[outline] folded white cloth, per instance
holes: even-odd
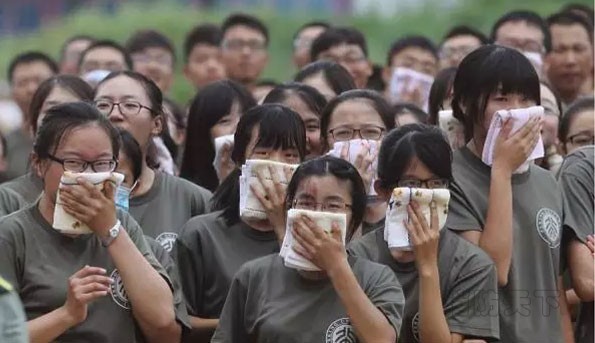
[[[159,165],[158,170],[167,174],[172,175],[176,175],[176,166],[171,154],[167,148],[162,138],[160,137],[154,137],[153,141],[155,145],[156,152],[155,159]]]
[[[462,123],[457,119],[453,115],[452,110],[441,110],[438,114],[439,127],[445,132],[450,145],[453,150],[459,148],[465,144],[464,127]]]
[[[60,189],[58,189],[53,221],[53,228],[65,234],[88,234],[93,232],[85,223],[81,222],[63,210],[60,194]],[[104,182],[108,180],[114,183],[118,187],[124,179],[124,175],[119,173],[113,172],[89,173],[74,173],[65,171],[61,178],[60,185],[73,185],[77,184],[76,178],[84,178],[96,186],[99,190],[103,190]]]
[[[396,67],[391,78],[389,89],[391,99],[394,103],[408,100],[403,97],[403,93],[409,93],[416,89],[420,90],[422,108],[427,112],[429,95],[431,87],[435,79],[430,75],[419,72],[409,68]]]
[[[286,177],[285,168],[289,168],[292,174],[298,166],[289,164],[266,160],[247,160],[245,164],[241,167],[240,186],[240,217],[246,220],[254,219],[259,220],[267,219],[267,215],[259,200],[252,192],[250,185],[256,185],[260,182],[257,176],[259,172],[264,176],[264,182],[272,187],[273,183],[269,167],[276,171],[279,181],[286,186],[290,180]]]
[[[327,154],[341,159],[341,154],[345,146],[345,145],[349,145],[348,152],[348,162],[353,164],[361,150],[366,146],[370,147],[369,154],[375,154],[378,150],[380,146],[379,142],[374,140],[354,139],[352,140],[335,142],[332,149]],[[371,181],[368,194],[371,195],[376,195],[373,185],[376,178],[377,164],[377,157],[369,168],[374,171],[374,176]]]
[[[508,118],[512,118],[513,122],[513,126],[511,134],[513,134],[523,127],[531,118],[536,117],[543,118],[544,114],[544,108],[541,106],[533,106],[531,107],[518,109],[504,110],[497,111],[493,116],[485,141],[482,153],[482,160],[485,164],[490,166],[493,164],[495,144],[504,123]],[[522,173],[527,171],[533,160],[543,157],[544,153],[543,141],[540,134],[539,139],[532,152],[527,159],[514,173]]]
[[[222,157],[221,155],[223,147],[228,144],[233,145],[234,141],[234,135],[232,134],[230,135],[226,135],[215,138],[214,142],[215,156],[213,163],[213,166],[219,178],[220,172],[219,167],[221,163],[221,159]]]
[[[404,221],[408,221],[407,205],[412,201],[416,201],[420,206],[428,225],[431,223],[431,215],[430,204],[433,200],[436,204],[440,230],[445,226],[448,210],[448,206],[450,198],[450,193],[448,189],[434,189],[412,188],[401,187],[394,189],[386,212],[384,235],[384,239],[388,244],[389,248],[397,250],[412,250],[407,229],[404,224]]]
[[[322,229],[327,233],[331,232],[333,222],[337,222],[341,231],[343,244],[345,244],[346,232],[346,215],[343,213],[335,213],[296,209],[289,209],[287,216],[287,222],[285,235],[280,252],[280,256],[284,259],[285,266],[295,269],[307,271],[318,271],[322,270],[305,258],[294,251],[293,247],[294,241],[292,230],[295,219],[302,215],[306,215],[311,219]]]

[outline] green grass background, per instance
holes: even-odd
[[[275,13],[268,9],[241,9],[245,12],[257,15],[268,25],[271,37],[270,50],[270,61],[263,77],[283,81],[289,79],[295,72],[290,60],[292,35],[301,24],[313,20],[327,20],[333,24],[354,25],[366,35],[372,60],[377,63],[384,63],[386,52],[391,42],[405,34],[424,34],[438,42],[447,29],[456,24],[469,24],[488,34],[493,22],[502,14],[513,9],[531,9],[545,16],[557,11],[568,2],[560,0],[463,0],[457,8],[446,9],[439,5],[439,1],[414,11],[409,10],[389,18],[369,14],[361,16],[334,16],[322,13]],[[166,34],[175,44],[178,50],[177,76],[171,95],[176,101],[185,102],[193,96],[193,90],[180,73],[183,61],[182,46],[186,32],[195,25],[206,22],[218,23],[228,14],[239,9],[222,8],[206,11],[182,5],[177,2],[162,0],[149,3],[140,3],[130,2],[120,7],[116,14],[110,14],[94,9],[83,9],[43,27],[39,31],[23,35],[0,38],[0,68],[5,71],[11,58],[17,53],[31,49],[42,50],[57,58],[62,41],[75,34],[89,34],[99,38],[109,38],[122,42],[135,30],[143,28],[155,28]],[[576,0],[575,2],[592,6],[592,0]]]

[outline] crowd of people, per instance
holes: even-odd
[[[12,97],[23,114],[23,126],[2,138],[0,200],[0,342],[373,342],[429,343],[440,342],[594,342],[595,245],[594,230],[594,87],[593,8],[569,4],[546,18],[527,10],[513,10],[497,19],[488,35],[466,25],[449,28],[438,45],[423,35],[406,35],[389,44],[384,66],[371,63],[365,35],[354,27],[315,21],[300,26],[293,38],[294,80],[268,80],[260,78],[269,60],[269,28],[256,17],[241,13],[231,14],[220,24],[200,24],[187,33],[180,57],[172,41],[155,28],[133,32],[124,44],[100,37],[75,35],[62,44],[59,62],[40,51],[25,51],[14,57],[7,71]],[[178,62],[197,94],[186,104],[179,104],[168,97]],[[62,212],[73,218],[75,233],[58,229]],[[106,181],[91,182],[93,174],[108,175]],[[404,243],[393,239],[403,231]],[[246,215],[249,206],[259,215]]]

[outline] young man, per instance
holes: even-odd
[[[81,53],[91,45],[94,41],[93,37],[86,35],[77,35],[66,40],[61,49],[60,58],[60,74],[76,74],[78,69],[78,65],[80,58]]]
[[[593,32],[592,24],[579,15],[569,12],[563,12],[551,16],[547,20],[552,39],[552,49],[546,56],[547,67],[547,75],[554,89],[559,95],[565,107],[581,96],[587,94],[593,94]]]
[[[211,24],[204,24],[194,27],[187,35],[184,44],[184,53],[185,59],[184,74],[186,78],[196,89],[200,89],[209,83],[226,78],[225,68],[221,56],[221,31],[218,26]]]
[[[294,35],[293,40],[293,55],[292,59],[296,69],[301,70],[306,65],[311,62],[310,55],[310,49],[314,40],[321,34],[331,26],[328,23],[320,21],[312,21],[301,26]]]
[[[544,19],[534,12],[523,10],[508,12],[498,19],[492,28],[490,39],[492,43],[517,49],[525,55],[531,62],[534,66],[541,79],[543,76],[543,60],[545,56],[551,49],[551,36]]]
[[[373,74],[372,64],[368,58],[368,53],[367,44],[364,35],[359,31],[352,27],[336,27],[334,28],[329,28],[317,37],[312,44],[310,51],[310,55],[311,61],[326,60],[341,64],[352,76],[358,88],[365,88],[369,77]]]
[[[101,40],[93,43],[85,50],[81,54],[78,66],[78,74],[83,78],[90,72],[98,70],[101,70],[109,72],[133,69],[133,61],[123,46],[113,41],[107,40]]]
[[[134,71],[144,75],[153,81],[159,87],[163,94],[167,94],[172,86],[174,75],[174,71],[176,58],[173,44],[166,36],[159,32],[154,30],[141,30],[133,34],[124,45],[133,60]]]
[[[444,69],[450,67],[457,67],[463,58],[469,53],[479,47],[488,43],[487,37],[482,33],[475,29],[464,25],[452,27],[444,37],[440,46],[439,57],[440,55],[440,69]]]
[[[21,110],[23,116],[22,127],[7,135],[6,139],[7,143],[6,149],[7,153],[8,170],[6,172],[7,178],[10,179],[17,177],[26,173],[30,154],[32,150],[33,142],[32,134],[30,130],[29,113],[29,108],[34,94],[40,84],[48,78],[58,73],[58,65],[48,56],[39,52],[26,52],[15,57],[11,62],[8,69],[8,78],[10,85],[12,98]]]
[[[222,60],[225,66],[228,78],[240,83],[249,88],[251,88],[260,77],[268,62],[269,57],[268,53],[269,35],[267,27],[257,18],[249,15],[241,14],[233,14],[226,19],[222,25]]]

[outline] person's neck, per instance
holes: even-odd
[[[241,219],[243,223],[247,225],[252,229],[256,231],[263,232],[269,232],[274,230],[274,229],[268,220],[261,220],[247,221],[243,219]]]
[[[152,187],[155,180],[155,172],[147,165],[146,160],[146,154],[143,154],[141,174],[138,180],[138,184],[137,185],[132,192],[131,196],[134,197],[143,195],[147,193]]]
[[[38,204],[38,208],[43,218],[49,223],[53,223],[54,212],[55,208],[55,203],[51,201],[45,192],[43,192],[39,202]]]
[[[482,157],[482,153],[485,142],[486,141],[475,140],[477,139],[473,138],[466,145],[469,150],[476,156],[480,158]]]
[[[373,224],[377,223],[385,217],[387,205],[386,202],[379,200],[379,201],[369,204],[366,207],[363,221],[369,224]]]
[[[312,271],[298,270],[298,274],[305,279],[310,280],[322,280],[328,278],[327,272],[323,271]]]
[[[570,104],[576,100],[580,95],[581,94],[580,89],[575,90],[577,91],[567,91],[565,92],[561,90],[559,90],[560,99],[561,99],[563,103],[568,104]]]

